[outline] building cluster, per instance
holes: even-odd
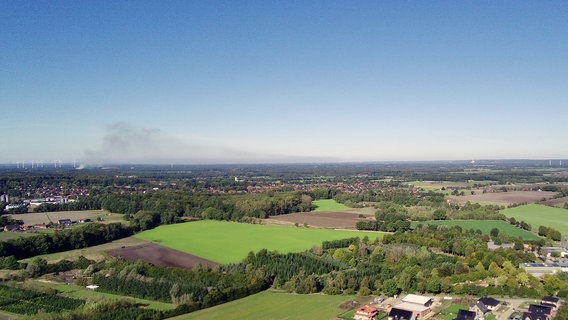
[[[432,316],[432,309],[433,301],[430,297],[412,294],[409,294],[400,300],[401,302],[392,306],[387,305],[386,310],[381,310],[388,313],[387,320],[415,320],[426,319]],[[527,311],[520,313],[515,313],[510,319],[525,320],[551,320],[556,316],[558,311],[561,306],[561,299],[551,296],[543,297],[540,304],[530,304]],[[460,309],[453,320],[476,320],[485,319],[496,312],[504,303],[494,298],[488,297],[484,297],[477,300],[474,304],[470,305],[469,310],[464,309]],[[365,305],[357,309],[353,317],[354,320],[376,320],[379,313],[378,309],[369,305]],[[377,303],[377,298],[374,302]]]

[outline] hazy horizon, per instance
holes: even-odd
[[[568,159],[568,147],[564,140],[568,133],[568,83],[565,79],[568,72],[568,3],[561,1],[539,2],[487,2],[413,1],[347,2],[325,1],[301,2],[210,2],[206,1],[42,2],[2,1],[0,7],[1,71],[0,76],[1,144],[0,163],[42,161],[53,164],[53,160],[91,164],[126,163],[151,164],[313,163],[503,159]]]

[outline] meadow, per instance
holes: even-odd
[[[226,320],[237,319],[307,319],[321,320],[336,319],[337,316],[346,311],[340,309],[339,305],[344,302],[353,300],[354,296],[324,295],[319,294],[303,295],[265,291],[260,293],[241,299],[210,308],[184,315],[172,318],[176,320],[209,319],[222,319]]]
[[[568,235],[568,210],[561,208],[551,207],[535,204],[524,205],[499,211],[509,218],[513,217],[518,221],[524,221],[530,224],[533,230],[537,230],[541,226],[551,227],[559,231],[564,236]]]
[[[490,234],[491,229],[496,228],[502,233],[505,233],[515,237],[520,237],[525,240],[536,240],[541,239],[536,234],[516,227],[504,221],[498,220],[435,220],[431,221],[412,222],[411,226],[415,227],[419,224],[425,225],[430,224],[452,226],[459,226],[466,230],[472,229],[477,230],[477,229],[481,230],[483,234]]]
[[[250,251],[256,252],[262,249],[284,253],[305,251],[315,245],[321,245],[322,241],[367,236],[371,239],[382,237],[381,233],[293,227],[281,227],[208,220],[189,222],[162,226],[136,234],[134,237],[194,255],[205,259],[224,264],[241,262]]]
[[[321,200],[316,200],[312,201],[312,203],[315,207],[314,212],[335,211],[343,211],[350,210],[350,208],[344,205],[337,202],[333,199],[323,199]]]

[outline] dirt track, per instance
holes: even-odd
[[[129,261],[135,261],[140,260],[154,264],[154,265],[187,268],[191,268],[195,265],[200,264],[215,266],[219,264],[196,256],[195,256],[179,251],[154,244],[143,244],[145,245],[114,249],[106,252],[113,257],[119,258],[119,257]]]

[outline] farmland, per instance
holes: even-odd
[[[234,222],[203,221],[183,223],[163,226],[137,234],[136,238],[148,241],[178,250],[209,260],[220,263],[235,263],[241,261],[251,251],[258,251],[262,249],[274,250],[282,253],[293,252],[300,252],[308,249],[315,245],[320,245],[322,241],[347,238],[356,236],[361,237],[368,236],[369,238],[382,237],[382,233],[366,233],[355,231],[346,231],[306,228],[283,227],[233,223]]]
[[[339,307],[342,302],[354,300],[352,296],[338,296],[314,294],[310,295],[301,295],[266,291],[245,298],[185,315],[171,318],[177,320],[208,319],[225,319],[223,320],[238,319],[319,319],[323,320],[334,319],[343,312]]]
[[[86,210],[84,211],[72,211],[50,212],[29,213],[9,215],[10,218],[23,221],[25,225],[47,224],[52,223],[57,224],[59,219],[70,219],[73,221],[77,221],[87,219],[95,220],[99,217],[105,221],[112,222],[122,221],[122,215],[118,214],[112,214],[104,210]]]
[[[350,208],[344,205],[339,203],[332,199],[323,199],[321,200],[316,200],[312,202],[315,208],[314,212],[323,212],[328,211],[332,212],[339,211],[345,211],[350,209]]]
[[[486,204],[505,205],[527,203],[533,203],[545,199],[551,198],[556,194],[555,192],[539,191],[519,191],[497,192],[490,192],[484,193],[480,190],[474,190],[475,194],[466,194],[463,196],[449,196],[448,198],[458,202],[466,202],[468,201],[474,203]]]
[[[508,217],[513,217],[518,221],[524,220],[531,225],[533,230],[537,230],[541,226],[552,227],[557,230],[563,235],[568,235],[568,210],[566,209],[550,207],[536,204],[530,204],[512,208],[500,211]]]
[[[85,299],[94,301],[106,299],[107,300],[112,300],[127,299],[152,309],[163,310],[173,309],[174,306],[171,304],[155,301],[112,294],[88,290],[83,287],[71,284],[62,284],[38,280],[34,282],[34,285],[41,287],[45,287],[55,289],[60,292],[61,296],[72,298],[85,300]]]
[[[521,237],[525,240],[536,240],[540,239],[538,236],[528,231],[521,229],[510,224],[504,221],[498,220],[490,220],[486,221],[478,220],[437,220],[435,221],[413,222],[412,224],[413,228],[419,224],[427,225],[425,224],[445,225],[450,227],[453,226],[459,226],[466,230],[468,229],[481,230],[485,234],[489,234],[492,228],[496,228],[500,230],[500,232],[509,234],[514,237]]]
[[[297,223],[302,226],[305,223],[311,227],[323,228],[346,229],[355,229],[356,222],[366,219],[359,216],[368,217],[374,217],[374,215],[367,213],[345,212],[325,212],[294,213],[293,214],[274,216],[270,217],[266,222],[271,224],[275,222],[280,222],[283,224],[287,224],[291,225]],[[357,209],[362,212],[362,209]]]

